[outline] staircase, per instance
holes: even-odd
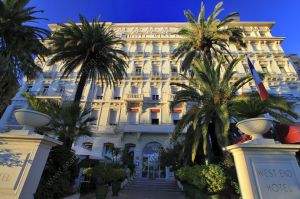
[[[133,181],[128,184],[125,188],[125,190],[144,191],[153,191],[158,192],[156,191],[169,192],[181,192],[179,188],[177,186],[175,181],[174,180],[156,179],[138,178],[135,178]]]

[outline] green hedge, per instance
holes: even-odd
[[[184,167],[180,169],[176,172],[176,176],[182,181],[192,185],[201,190],[207,193],[211,193],[211,194],[220,192],[224,190],[225,189],[226,181],[226,177],[223,169],[218,165],[211,164],[209,165],[198,165],[191,167]]]

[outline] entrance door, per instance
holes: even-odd
[[[143,164],[142,177],[148,178],[151,179],[161,178],[165,178],[165,167],[163,167],[160,165],[159,156],[159,151],[161,147],[162,146],[158,143],[150,143],[144,148],[143,155]]]

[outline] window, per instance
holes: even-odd
[[[65,87],[64,86],[60,86],[59,89],[59,94],[62,95],[63,95],[65,91]]]
[[[47,95],[48,94],[49,86],[44,86],[42,91],[42,95]]]
[[[112,149],[114,148],[114,144],[112,143],[104,143],[103,156],[110,157],[111,159],[112,155]]]
[[[267,43],[267,45],[271,51],[274,50],[274,45],[271,43]]]
[[[267,62],[263,61],[260,62],[260,63],[262,70],[263,73],[268,73]]]
[[[141,43],[138,43],[137,46],[137,52],[138,54],[142,54],[143,52],[143,47]]]
[[[242,62],[243,67],[246,73],[247,73],[251,72],[249,71],[249,67],[247,63],[246,62]]]
[[[91,114],[91,118],[93,118],[93,122],[92,120],[90,124],[93,125],[97,125],[98,118],[99,112],[98,110],[92,110]]]
[[[137,124],[137,112],[131,111],[129,111],[128,120],[129,124]]]
[[[135,86],[131,86],[131,93],[134,94],[138,94],[138,88]]]
[[[135,67],[135,75],[141,75],[142,72],[142,68],[140,67]]]
[[[109,125],[112,126],[118,125],[117,124],[117,111],[112,109],[110,109],[109,121]]]
[[[253,42],[252,45],[254,51],[257,51],[258,50],[258,46],[257,43]]]
[[[266,66],[262,66],[262,69],[263,73],[268,73],[268,70]]]
[[[152,95],[152,100],[159,100],[159,95]]]
[[[286,74],[286,70],[285,70],[284,66],[279,66],[279,68],[281,72],[281,73]]]
[[[171,67],[171,72],[173,73],[177,73],[178,71],[176,67]]]
[[[98,99],[103,99],[103,88],[102,87],[98,85],[97,87],[96,94],[95,98]]]
[[[156,125],[158,125],[159,124],[158,113],[154,112],[151,112],[151,124]]]
[[[180,113],[173,112],[172,115],[173,123],[175,126],[180,119]]]
[[[175,86],[171,86],[171,92],[172,94],[176,94],[176,93],[178,90],[179,89]]]
[[[27,88],[26,92],[30,92],[33,86],[32,85],[28,85]]]
[[[152,100],[159,100],[158,90],[159,89],[155,87],[151,87]]]
[[[120,92],[121,88],[119,87],[115,87],[114,90],[114,99],[116,100],[120,100],[121,99]]]
[[[160,53],[159,46],[159,44],[158,43],[154,43],[153,46],[153,53],[156,54]]]

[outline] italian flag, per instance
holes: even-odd
[[[256,85],[257,89],[259,93],[259,95],[262,101],[267,100],[269,97],[268,93],[265,88],[262,81],[259,76],[252,63],[248,57],[247,58],[249,67],[251,72]]]

